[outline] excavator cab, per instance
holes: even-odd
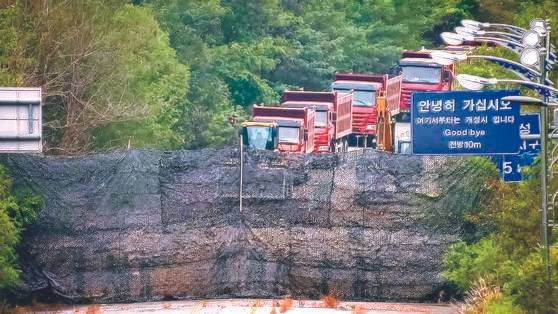
[[[243,144],[248,147],[257,149],[266,150],[276,150],[278,145],[278,126],[276,122],[243,122],[241,125],[241,133]]]

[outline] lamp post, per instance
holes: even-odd
[[[548,167],[546,167],[546,163],[548,163],[547,157],[548,125],[548,120],[546,116],[541,114],[541,134],[540,138],[541,152],[541,189],[542,196],[544,200],[542,203],[541,214],[540,212],[541,219],[540,234],[543,250],[543,261],[548,275],[549,261],[549,255],[548,224],[548,208],[547,189]],[[507,96],[502,98],[502,100],[509,101],[513,101],[540,106],[542,112],[546,112],[547,106],[558,106],[558,103],[549,103],[543,100],[537,98],[521,96]]]
[[[520,56],[522,66],[518,67],[515,63],[511,65],[522,74],[526,73],[531,74],[531,78],[523,76],[524,80],[485,78],[464,74],[457,75],[458,82],[467,89],[479,90],[488,85],[496,84],[500,82],[520,84],[534,90],[541,95],[542,99],[518,96],[503,97],[503,100],[517,101],[540,106],[541,139],[540,137],[541,151],[540,159],[541,167],[541,201],[540,228],[541,244],[543,248],[543,260],[547,276],[549,275],[549,249],[548,230],[549,226],[548,213],[549,202],[548,193],[548,131],[549,125],[547,113],[548,105],[556,105],[548,102],[551,94],[554,102],[558,97],[558,90],[548,85],[548,71],[551,70],[557,58],[553,47],[550,42],[550,27],[543,19],[533,19],[530,24],[530,31],[513,25],[484,23],[472,20],[463,20],[461,24],[465,27],[456,28],[457,33],[444,32],[440,35],[444,42],[450,45],[460,45],[466,42],[492,43],[507,48]],[[453,62],[463,60],[467,58],[446,55],[437,53],[441,62]],[[490,28],[504,29],[508,33],[480,30]],[[539,72],[525,71],[527,67],[539,67]],[[521,42],[517,41],[521,36]]]
[[[543,248],[543,262],[547,271],[549,267],[549,260],[548,223],[548,184],[547,180],[548,176],[548,158],[547,154],[548,150],[547,144],[548,140],[548,129],[547,106],[557,106],[558,104],[548,102],[547,97],[543,95],[543,99],[521,96],[511,96],[503,97],[502,100],[512,101],[516,101],[540,106],[540,116],[541,134],[540,138],[541,152],[540,157],[541,169],[541,173],[540,177],[541,181],[541,213],[540,230],[541,244]],[[508,79],[485,78],[466,74],[459,74],[457,77],[458,82],[467,89],[474,90],[479,90],[488,85],[492,85],[501,82],[513,83],[520,84],[525,86],[534,85],[538,86],[543,89],[558,92],[555,88],[529,81],[514,80]]]

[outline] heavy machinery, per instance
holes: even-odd
[[[358,146],[371,147],[375,146],[377,133],[378,115],[377,107],[378,103],[378,97],[381,97],[381,92],[386,83],[387,75],[356,73],[335,73],[335,80],[331,86],[332,90],[339,92],[352,93],[352,133],[349,137],[349,142],[351,146]]]
[[[245,146],[253,148],[269,150],[277,150],[282,152],[301,153],[310,153],[314,151],[314,129],[315,111],[311,108],[303,108],[271,107],[254,105],[252,121],[241,123],[241,129],[242,141]]]
[[[394,151],[394,142],[395,126],[393,117],[398,115],[400,111],[401,81],[401,76],[397,76],[392,78],[387,78],[379,94],[377,101],[378,120],[377,131],[377,148],[381,150],[390,151]]]
[[[248,121],[241,124],[241,132],[242,140],[244,145],[250,148],[265,150],[276,150],[278,146],[278,126],[276,122],[262,122]]]
[[[347,150],[348,142],[348,137],[351,133],[352,107],[352,95],[348,93],[330,92],[287,91],[282,94],[281,102],[281,106],[291,108],[310,108],[314,109],[316,113],[315,124],[315,143],[314,152],[341,152]]]

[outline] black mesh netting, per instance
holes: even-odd
[[[344,299],[388,300],[421,300],[434,293],[443,283],[441,275],[443,251],[461,235],[459,211],[475,206],[483,184],[478,172],[463,159],[406,156],[372,151],[355,151],[342,156],[328,155],[315,156],[283,155],[263,151],[253,151],[245,153],[243,211],[239,213],[239,152],[234,147],[221,150],[182,151],[167,153],[148,151],[134,151],[68,158],[21,155],[2,155],[0,159],[11,171],[17,187],[25,187],[43,196],[45,205],[37,222],[26,231],[22,250],[23,282],[18,292],[23,296],[42,291],[75,301],[117,302],[179,298],[254,297],[292,296],[314,298],[324,293],[333,293]]]

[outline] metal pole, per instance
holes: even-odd
[[[239,211],[242,212],[243,208],[243,158],[243,135],[241,130],[240,139],[240,168],[239,187]]]
[[[548,149],[547,145],[548,139],[548,118],[547,116],[548,110],[546,106],[541,106],[540,112],[541,114],[541,227],[541,239],[543,251],[543,262],[545,266],[545,270],[547,275],[549,274],[549,248],[547,226],[548,228],[548,215],[547,211],[548,207],[548,184],[547,180],[548,176],[548,158],[547,153]],[[546,53],[541,54],[540,69],[541,76],[540,77],[540,83],[544,84],[547,77],[546,62],[550,49],[550,29],[547,24],[546,45]],[[543,99],[546,104],[548,99],[545,95]]]

